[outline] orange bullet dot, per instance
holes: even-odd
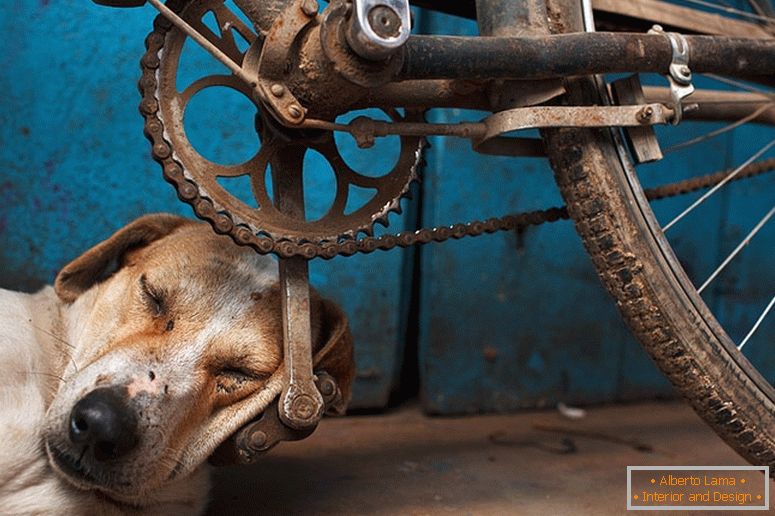
[[[655,479],[652,478],[651,481],[652,485],[653,484],[655,483]]]
[[[757,495],[757,500],[759,500],[763,497],[761,495]]]
[[[637,500],[639,498],[638,495],[634,495],[633,498]]]
[[[746,483],[746,479],[744,477],[742,480],[741,478],[741,482],[742,484]]]

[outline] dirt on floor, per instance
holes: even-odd
[[[489,415],[457,418],[423,416],[418,407],[405,407],[389,414],[326,419],[306,441],[282,444],[254,465],[216,469],[210,515],[297,514],[368,515],[512,515],[581,515],[622,514],[626,512],[626,465],[746,465],[684,403],[668,402],[590,408],[582,419],[568,419],[556,411],[525,412],[514,415]]]

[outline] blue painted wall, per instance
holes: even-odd
[[[0,27],[7,36],[0,44],[2,65],[0,113],[0,287],[32,290],[51,280],[62,265],[139,214],[161,210],[191,215],[188,206],[179,202],[150,157],[137,108],[138,63],[153,14],[150,9],[115,10],[98,7],[89,2],[63,3],[44,0],[11,0],[0,4]],[[501,234],[423,247],[421,258],[419,361],[424,405],[428,411],[444,413],[510,409],[564,401],[591,402],[669,394],[669,387],[627,332],[612,303],[602,290],[569,221],[512,234]],[[390,252],[312,263],[312,283],[340,302],[350,316],[357,343],[356,407],[383,407],[397,380],[405,342],[413,250]],[[561,204],[546,162],[475,156],[466,141],[436,139],[429,153],[423,186],[423,225],[436,225]],[[745,234],[770,200],[749,201],[754,193],[775,186],[770,176],[736,186],[706,210],[702,226],[676,228],[677,245],[689,268],[701,277]],[[712,291],[714,305],[730,317],[737,335],[749,327],[762,291],[774,284],[771,245],[746,254]],[[192,120],[192,141],[207,154],[220,158],[249,153],[253,145],[243,99],[229,95],[203,97],[201,118]],[[762,137],[762,133],[745,132],[703,146],[665,164],[652,165],[649,178],[654,184],[712,170],[716,163],[740,163]],[[448,17],[416,13],[415,21],[422,32],[471,33],[474,25]],[[384,168],[391,143],[367,154],[349,145],[346,157],[357,169]],[[433,120],[479,119],[481,113],[431,112]],[[192,48],[186,52],[193,70],[206,69],[207,57]],[[765,345],[750,347],[757,363],[775,367]],[[686,201],[660,202],[658,213],[667,218]],[[326,168],[317,162],[309,181],[328,184]],[[411,204],[408,217],[394,217],[391,230],[400,231],[411,217]],[[667,136],[679,142],[692,129],[681,127]],[[324,204],[323,191],[310,202]],[[775,335],[771,322],[762,335]],[[774,236],[771,231],[762,237],[771,244]]]

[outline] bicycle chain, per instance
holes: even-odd
[[[142,97],[139,110],[145,119],[144,133],[151,142],[153,158],[162,166],[164,178],[175,187],[179,198],[192,206],[197,217],[209,222],[217,233],[230,235],[237,244],[249,246],[262,254],[273,253],[283,258],[298,256],[308,259],[317,258],[330,259],[338,255],[349,256],[358,253],[368,254],[376,250],[389,250],[394,248],[470,237],[502,231],[513,231],[569,218],[566,207],[556,207],[439,227],[421,229],[376,237],[367,236],[357,240],[345,239],[336,242],[298,243],[288,240],[278,240],[254,234],[246,225],[234,222],[229,213],[218,211],[210,199],[200,196],[196,183],[184,173],[182,165],[176,161],[171,144],[164,138],[164,126],[158,117],[159,103],[156,97],[157,71],[160,65],[159,55],[164,43],[163,33],[169,28],[169,22],[159,16],[154,23],[154,30],[146,39],[146,52],[141,61],[142,76],[139,82],[139,87]],[[666,185],[645,191],[647,198],[653,200],[680,195],[713,186],[725,178],[730,172],[723,171]],[[775,170],[775,159],[769,159],[748,166],[736,176],[735,181]]]

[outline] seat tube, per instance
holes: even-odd
[[[547,34],[549,32],[547,11],[545,0],[476,0],[476,9],[478,26],[482,36],[521,36]]]
[[[476,0],[476,13],[480,35],[506,37],[548,35],[550,31],[547,8],[545,0]],[[557,79],[535,81],[494,81],[490,87],[489,96],[492,109],[496,111],[518,107],[539,104],[564,93],[562,81]]]

